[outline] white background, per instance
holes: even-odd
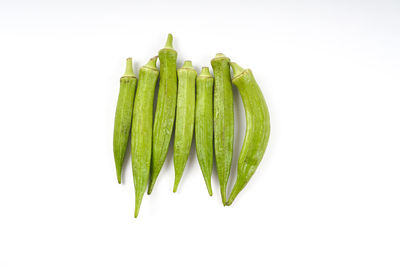
[[[297,266],[400,266],[400,62],[400,3],[396,1],[205,1],[193,3],[186,1],[0,1],[0,266]],[[112,148],[113,123],[120,78],[124,70],[125,57],[133,56],[136,71],[162,47],[169,31],[175,36],[174,45],[178,53],[178,67],[186,59],[191,59],[198,72],[203,65],[210,66],[210,61],[217,52],[222,52],[241,65],[252,69],[270,107],[272,132],[267,152],[252,180],[231,207],[222,207],[215,171],[213,177],[214,197],[208,196],[194,150],[192,151],[177,194],[172,193],[174,175],[172,153],[168,157],[152,195],[144,197],[139,218],[134,220],[134,191],[129,158],[124,171],[124,185],[117,185]],[[238,92],[234,87],[236,132],[232,180],[236,175],[236,164],[245,128],[244,112]]]

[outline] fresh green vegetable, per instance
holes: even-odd
[[[234,124],[233,98],[229,64],[230,60],[223,54],[219,53],[211,62],[213,68],[215,81],[214,86],[214,145],[217,169],[220,186],[222,201],[225,206],[226,201],[226,188],[230,173],[233,151]]]
[[[156,66],[157,57],[154,57],[145,65],[140,69],[138,86],[136,96],[133,114],[132,125],[131,150],[132,152],[132,167],[135,190],[135,219],[138,215],[142,199],[148,184],[151,160],[152,144],[153,105],[154,93],[159,73],[159,72]]]
[[[236,182],[228,200],[227,205],[231,205],[234,200],[241,190],[246,186],[259,164],[265,152],[267,146],[270,133],[270,121],[268,109],[262,93],[250,69],[244,69],[232,61],[231,65],[233,72],[233,83],[238,89],[242,99],[246,116],[246,133],[241,152],[239,158],[237,171],[238,175]]]
[[[126,69],[125,74],[121,77],[120,82],[120,88],[116,111],[115,116],[114,126],[113,147],[114,157],[116,168],[118,183],[121,184],[121,178],[122,168],[126,151],[131,127],[133,106],[134,102],[135,91],[137,80],[133,72],[132,65],[132,59],[128,58],[126,61]]]
[[[148,190],[148,194],[151,194],[158,176],[166,158],[171,138],[175,117],[177,90],[177,75],[176,66],[177,52],[173,49],[172,44],[173,37],[170,33],[164,48],[159,51],[160,69],[160,79],[157,104],[153,129],[153,144],[152,148],[153,150],[151,168],[151,181]]]
[[[202,171],[209,195],[212,196],[211,178],[213,162],[213,78],[210,73],[208,67],[203,67],[200,74],[197,78],[195,121],[195,137],[197,157]]]
[[[192,66],[192,61],[185,61],[183,67],[178,70],[178,90],[177,105],[175,131],[174,152],[175,184],[172,192],[176,192],[184,170],[190,151],[192,141],[194,124],[195,106],[195,90],[197,73]]]

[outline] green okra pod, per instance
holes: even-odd
[[[121,77],[120,82],[120,88],[115,117],[114,125],[113,146],[114,157],[116,168],[118,183],[121,184],[121,173],[127,146],[131,128],[132,116],[134,101],[135,91],[137,80],[133,72],[132,65],[132,59],[128,58],[126,62],[126,69],[125,74]]]
[[[221,195],[224,206],[226,202],[226,188],[230,173],[233,151],[234,125],[233,97],[229,62],[231,60],[219,52],[211,62],[214,74],[214,146],[217,169],[218,177],[220,185]]]
[[[153,142],[152,151],[153,149],[151,168],[151,179],[148,191],[148,194],[151,194],[158,176],[166,158],[171,138],[175,117],[177,90],[177,76],[176,65],[177,53],[173,48],[172,44],[173,38],[170,33],[164,48],[159,51],[160,69],[160,79],[158,95],[153,131]]]
[[[245,70],[235,63],[231,63],[233,74],[232,82],[238,89],[242,99],[245,111],[246,119],[246,131],[242,149],[240,153],[237,170],[238,176],[229,198],[227,205],[231,205],[234,200],[239,193],[247,184],[257,168],[265,152],[268,143],[270,132],[270,121],[269,112],[263,95],[250,69],[245,69]]]
[[[196,96],[195,119],[195,134],[196,150],[197,156],[207,188],[209,195],[212,196],[211,178],[213,162],[213,84],[214,80],[209,71],[208,67],[203,67],[200,74],[197,78],[196,87]]]
[[[135,219],[138,215],[142,199],[148,184],[151,160],[152,146],[152,134],[153,112],[153,107],[154,93],[159,73],[159,72],[156,66],[157,57],[154,57],[145,65],[140,70],[139,75],[139,79],[135,102],[133,113],[132,126],[131,148],[132,154],[132,167],[135,190]]]
[[[178,71],[178,90],[176,114],[175,132],[174,151],[174,157],[175,179],[173,192],[176,192],[184,170],[190,151],[193,134],[195,110],[195,90],[197,73],[192,66],[192,61],[185,61],[183,66]]]

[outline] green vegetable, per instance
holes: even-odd
[[[175,118],[175,114],[177,93],[177,75],[176,66],[177,52],[173,49],[172,44],[173,37],[170,33],[164,48],[159,51],[160,69],[160,79],[157,104],[153,129],[153,144],[152,148],[153,150],[151,168],[151,180],[147,194],[151,194],[157,178],[164,163],[166,158],[171,137]]]
[[[177,105],[175,131],[174,152],[175,184],[172,192],[176,192],[184,170],[190,151],[192,141],[194,124],[195,106],[195,90],[197,73],[192,66],[192,61],[185,61],[183,67],[178,70],[178,90]]]
[[[197,157],[202,171],[209,195],[212,196],[211,178],[213,161],[213,78],[210,73],[208,67],[203,67],[200,74],[197,78],[195,122],[195,137]]]
[[[132,65],[132,59],[128,58],[126,61],[126,69],[125,74],[121,77],[120,82],[120,88],[116,111],[115,116],[114,126],[113,147],[114,156],[116,168],[118,183],[121,184],[121,173],[129,137],[131,127],[132,115],[134,101],[135,91],[137,80],[133,72]]]
[[[246,186],[259,164],[265,152],[267,146],[270,133],[270,121],[268,109],[262,93],[250,69],[245,69],[245,70],[235,63],[230,63],[233,71],[233,84],[235,84],[238,89],[242,99],[246,116],[246,133],[241,152],[239,158],[237,171],[238,175],[236,182],[228,200],[227,205],[231,205],[234,200],[241,190]]]
[[[152,142],[153,103],[154,93],[159,73],[159,72],[156,66],[157,57],[154,57],[145,65],[140,69],[138,86],[136,96],[133,114],[132,125],[131,150],[132,152],[132,167],[135,190],[135,219],[138,215],[143,196],[146,190],[149,178],[150,166],[151,162]]]
[[[226,201],[226,189],[231,167],[233,151],[234,123],[233,98],[229,64],[230,59],[220,53],[210,62],[213,68],[215,81],[214,86],[214,145],[217,169],[220,186],[222,201],[225,206]]]

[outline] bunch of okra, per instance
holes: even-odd
[[[191,61],[185,61],[181,68],[176,69],[177,52],[173,48],[172,43],[173,39],[170,33],[164,48],[159,51],[158,56],[152,58],[139,70],[139,80],[133,73],[131,57],[127,59],[125,73],[120,80],[120,89],[115,117],[113,146],[118,182],[121,183],[121,172],[129,137],[131,134],[132,167],[135,191],[135,218],[138,215],[142,199],[147,187],[150,195],[166,158],[175,121],[174,159],[175,179],[173,192],[176,192],[188,158],[194,130],[197,156],[202,171],[209,195],[212,196],[211,179],[214,152],[223,205],[231,205],[238,194],[247,184],[260,162],[266,149],[270,132],[270,122],[268,109],[261,91],[250,69],[244,69],[221,53],[211,60],[214,76],[210,74],[208,67],[203,67],[199,76],[194,69]],[[242,99],[246,116],[246,132],[238,163],[237,179],[228,200],[226,194],[226,189],[232,162],[234,130],[234,119],[232,83],[237,87]],[[153,123],[153,105],[155,88],[159,75],[160,79],[155,117]],[[155,66],[158,58],[160,62],[160,70]],[[231,79],[230,68],[234,71]]]

